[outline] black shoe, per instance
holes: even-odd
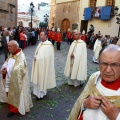
[[[8,119],[9,118],[11,117],[14,116],[14,113],[10,112],[7,114]]]
[[[36,101],[39,101],[40,99],[41,98],[36,98]]]
[[[81,82],[80,87],[83,87],[84,83],[82,83]]]

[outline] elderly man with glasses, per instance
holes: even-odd
[[[99,67],[100,71],[95,73],[90,77],[86,86],[81,94],[77,100],[73,108],[69,117],[69,120],[120,120],[120,47],[116,45],[109,45],[102,51],[101,52],[99,58]]]

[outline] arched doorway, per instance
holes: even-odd
[[[68,19],[64,19],[61,24],[61,28],[62,32],[67,31],[70,27],[70,21]]]

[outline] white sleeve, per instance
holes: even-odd
[[[116,119],[116,120],[120,120],[120,113],[119,113]]]

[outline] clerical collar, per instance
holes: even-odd
[[[15,55],[21,51],[21,49],[19,47],[16,52],[12,53],[12,55]]]
[[[47,40],[47,39],[44,41],[41,42],[43,43],[49,40]]]
[[[116,90],[118,90],[120,87],[120,78],[118,78],[118,79],[110,83],[109,82],[105,82],[102,78],[101,83],[104,87],[105,87],[109,89]]]

